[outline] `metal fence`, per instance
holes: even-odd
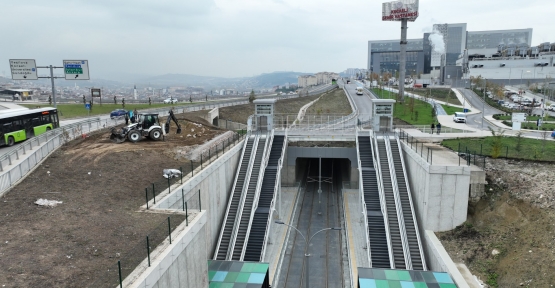
[[[235,145],[244,139],[245,135],[234,133],[231,137],[222,139],[222,140],[213,144],[213,146],[202,151],[199,156],[197,161],[191,160],[182,164],[179,168],[181,173],[179,177],[163,179],[153,183],[144,189],[144,193],[147,206],[149,210],[149,202],[153,200],[152,204],[156,204],[157,198],[163,192],[170,192],[173,184],[183,184],[183,179],[188,176],[193,177],[198,168],[202,169],[215,161],[227,151],[228,151]]]
[[[352,115],[315,115],[311,114],[300,117],[296,114],[275,114],[273,120],[273,128],[277,130],[309,130],[313,131],[318,130],[354,130],[357,126],[357,119]]]
[[[189,222],[192,221],[201,210],[200,205],[198,208],[189,210],[186,214],[178,214],[170,216],[165,220],[160,223],[154,228],[143,238],[127,245],[129,249],[120,255],[118,260],[108,267],[105,267],[99,274],[94,282],[88,286],[92,288],[103,287],[123,287],[123,280],[138,268],[140,273],[145,271],[150,266],[152,261],[158,254],[162,252],[161,250],[156,251],[156,248],[163,245],[168,245],[172,243],[172,233],[175,232],[177,227],[185,221],[186,223],[185,227],[189,226]],[[190,206],[195,206],[194,203],[184,202]],[[200,198],[200,190],[198,194]]]
[[[0,157],[0,170],[2,173],[0,176],[0,195],[20,180],[53,151],[62,145],[76,138],[83,137],[88,133],[103,128],[102,124],[98,118],[97,119],[87,120],[79,122],[49,131],[39,136],[30,139],[22,143],[14,150]]]

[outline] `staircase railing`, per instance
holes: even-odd
[[[218,253],[225,228],[225,225],[228,219],[227,219],[231,205],[231,200],[233,197],[238,178],[240,173],[240,169],[243,161],[245,152],[251,132],[249,131],[248,130],[244,141],[240,159],[239,160],[237,171],[235,176],[235,180],[232,186],[232,187],[227,207],[222,226],[220,230],[220,235],[213,258],[213,259],[217,260]]]
[[[386,136],[387,141],[384,141],[388,157],[388,162],[390,171],[390,175],[393,188],[394,198],[396,209],[399,228],[400,229],[401,243],[403,248],[403,252],[405,260],[406,270],[412,270],[412,265],[406,232],[406,230],[403,211],[400,198],[397,180],[395,167],[393,159],[393,155],[391,150],[390,141],[390,136]]]

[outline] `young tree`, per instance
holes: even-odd
[[[252,103],[253,103],[253,102],[256,98],[254,90],[251,90],[251,92],[249,96],[249,102]]]
[[[490,127],[488,127],[491,132],[493,137],[492,150],[492,158],[496,159],[497,158],[501,155],[501,152],[503,143],[504,133],[505,131],[500,128],[496,131],[494,130]]]

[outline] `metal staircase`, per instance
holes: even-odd
[[[269,228],[269,220],[273,210],[273,206],[280,179],[278,177],[285,146],[285,136],[281,135],[276,135],[273,139],[267,166],[266,166],[260,191],[257,207],[254,214],[247,243],[242,261],[263,261],[262,256],[267,235]]]
[[[258,185],[259,177],[261,174],[261,168],[266,149],[267,135],[262,135],[259,140],[255,154],[254,161],[251,170],[248,186],[244,200],[240,205],[240,215],[235,229],[236,231],[231,245],[228,259],[239,261],[241,257],[250,224],[251,216],[251,212],[252,212]]]
[[[395,189],[391,172],[385,139],[381,138],[377,139],[377,143],[379,162],[382,179],[384,195],[386,207],[390,239],[391,241],[394,269],[406,269],[407,266],[405,260],[405,251],[403,244],[401,226],[399,222],[397,205],[395,198]]]
[[[243,149],[238,171],[237,171],[232,191],[222,226],[214,257],[215,260],[226,260],[228,251],[231,241],[235,221],[241,200],[243,199],[242,195],[249,170],[254,144],[258,140],[256,136],[250,134],[246,139]]]
[[[427,270],[425,261],[423,261],[424,257],[417,224],[410,193],[409,186],[406,180],[406,172],[401,154],[400,146],[397,138],[390,140],[391,153],[394,166],[402,209],[410,257],[412,263],[412,267],[408,267],[409,269],[416,270]]]
[[[381,204],[377,171],[375,167],[374,159],[372,149],[372,142],[370,136],[357,136],[358,153],[360,164],[361,188],[363,191],[363,199],[365,208],[368,231],[368,241],[371,267],[378,268],[391,268],[390,256],[385,224]]]

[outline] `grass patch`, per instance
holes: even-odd
[[[64,119],[80,117],[85,117],[89,115],[88,110],[85,109],[84,104],[58,104],[57,107],[60,117],[60,119]],[[94,103],[92,110],[90,112],[90,116],[101,115],[109,115],[110,112],[116,109],[122,109],[122,104],[109,104],[103,103],[102,105]],[[155,108],[168,107],[166,108],[181,106],[196,104],[194,103],[188,103],[168,104],[158,103],[150,105],[148,104],[126,104],[124,109],[129,110],[137,109],[138,110],[144,109]],[[37,108],[37,105],[23,104],[23,106],[30,108]],[[41,107],[53,107],[53,105],[41,105]]]
[[[352,114],[352,109],[345,93],[343,89],[336,89],[324,95],[310,107],[307,110],[307,114],[315,114],[320,115],[324,114],[347,115]]]
[[[429,125],[435,121],[432,113],[433,109],[431,105],[423,101],[418,100],[413,98],[409,98],[402,104],[398,102],[394,104],[394,117],[413,125]],[[414,104],[410,103],[414,101]],[[411,105],[413,105],[412,110]]]
[[[448,115],[452,115],[456,112],[462,112],[464,111],[463,108],[460,108],[451,106],[443,105],[443,104],[441,105],[445,111]],[[470,111],[471,110],[467,111],[470,112]]]
[[[546,139],[532,139],[521,137],[501,137],[501,149],[500,157],[516,159],[532,160],[555,161],[555,141],[549,141],[550,133],[546,132]],[[491,156],[494,151],[494,137],[487,137],[483,138],[472,138],[450,139],[442,141],[442,145],[455,151],[465,152],[468,151],[472,154]]]
[[[499,120],[512,120],[512,116],[510,115],[506,115],[497,114],[493,115],[493,118]],[[534,116],[528,116],[526,117],[527,121],[535,121],[542,118],[543,117],[536,115],[532,115]],[[555,117],[548,115],[543,118],[544,121],[555,121]]]
[[[463,105],[458,99],[455,94],[451,89],[441,88],[411,88],[404,91],[426,97],[436,100],[445,102],[454,105]]]

